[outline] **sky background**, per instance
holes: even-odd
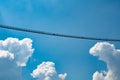
[[[75,35],[96,37],[107,38],[120,39],[120,1],[118,0],[0,0],[0,24],[18,27],[22,28],[38,30],[66,34]],[[5,40],[6,38],[11,37],[20,39],[27,38],[31,38],[33,42],[34,53],[27,63],[27,66],[23,67],[22,70],[22,80],[35,80],[30,74],[36,67],[44,61],[51,61],[55,63],[55,67],[57,72],[60,73],[67,73],[67,76],[65,80],[92,80],[92,76],[95,71],[107,70],[106,65],[103,61],[98,60],[98,58],[93,56],[89,53],[90,48],[94,46],[98,41],[79,40],[48,36],[29,33],[25,32],[15,31],[3,29],[0,28],[0,40]],[[116,42],[109,42],[115,45],[118,50],[120,47],[120,43]]]

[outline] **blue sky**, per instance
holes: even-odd
[[[120,1],[118,0],[65,0],[0,0],[0,24],[19,27],[23,28],[53,32],[66,34],[75,35],[88,36],[108,38],[118,38],[119,40],[120,34],[120,30],[119,32],[120,26]],[[98,58],[91,55],[89,53],[90,48],[98,41],[79,40],[71,39],[70,39],[40,35],[30,33],[15,31],[3,29],[0,29],[0,40],[3,40],[9,37],[17,38],[20,39],[27,38],[31,38],[33,42],[34,53],[27,63],[27,66],[22,68],[22,80],[37,80],[31,77],[30,74],[36,67],[38,65],[44,61],[51,61],[55,63],[55,66],[58,73],[62,73],[66,72],[67,74],[66,80],[92,80],[92,76],[95,71],[106,70],[106,64],[102,61],[98,60]],[[119,43],[111,42],[109,42],[116,46],[116,48],[120,48]]]

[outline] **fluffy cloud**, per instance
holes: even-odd
[[[0,51],[0,58],[5,58],[14,59],[14,54],[7,51],[1,50]]]
[[[28,38],[26,38],[22,40],[20,40],[16,38],[8,38],[5,40],[0,40],[0,80],[16,80],[21,79],[21,69],[24,65],[25,67],[27,62],[29,58],[29,56],[30,58],[33,52],[32,45],[32,40]]]
[[[56,65],[52,62],[42,62],[40,65],[39,64],[35,70],[32,70],[34,71],[30,74],[34,77],[32,78],[38,78],[38,80],[64,80],[66,78],[67,74],[66,73],[62,74],[57,74],[57,73],[54,66]]]
[[[107,65],[107,71],[102,71],[100,72],[96,71],[93,75],[93,80],[119,80],[120,78],[120,68],[119,70],[120,66],[120,49],[116,49],[114,45],[107,42],[100,42],[96,44],[90,49],[90,53],[91,55],[99,57],[100,60],[104,61]]]

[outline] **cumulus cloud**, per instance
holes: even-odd
[[[65,79],[67,75],[67,73],[61,74],[57,74],[57,73],[54,66],[56,65],[52,62],[48,62],[50,61],[46,62],[42,62],[40,65],[39,64],[35,70],[33,70],[33,72],[31,74],[33,78],[38,78],[38,80],[65,80]]]
[[[5,58],[14,59],[14,54],[7,51],[1,50],[0,51],[0,58]]]
[[[67,74],[68,73],[63,73],[65,74],[60,74],[58,75],[60,79],[61,78],[63,80],[66,78]]]
[[[23,40],[20,40],[16,38],[8,38],[5,40],[0,40],[0,80],[17,80],[21,78],[21,69],[24,65],[25,67],[27,62],[29,58],[29,56],[30,58],[32,54],[34,50],[33,51],[32,44],[32,40],[28,38],[24,38]]]
[[[107,42],[100,42],[96,44],[90,49],[90,54],[94,56],[97,56],[100,60],[104,61],[107,65],[107,71],[102,71],[100,72],[96,71],[93,75],[93,80],[119,80],[120,78],[120,68],[119,70],[120,66],[120,49],[116,49],[114,45]]]

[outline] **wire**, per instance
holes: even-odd
[[[104,38],[91,37],[81,36],[69,35],[56,33],[48,32],[35,30],[22,28],[15,27],[3,25],[0,25],[0,28],[4,28],[7,29],[20,31],[33,33],[46,35],[55,36],[69,38],[79,39],[92,40],[96,40],[103,41],[107,41],[120,42],[120,39],[116,39]]]

